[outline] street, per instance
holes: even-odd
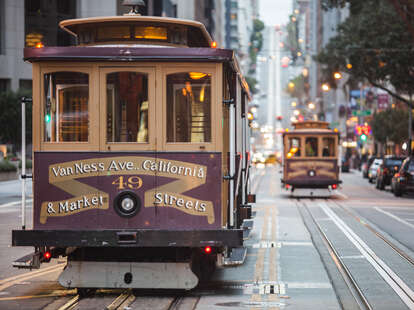
[[[394,197],[389,189],[381,192],[361,177],[361,172],[354,170],[342,175],[343,184],[336,195],[328,199],[294,199],[281,190],[279,166],[257,166],[253,171],[253,189],[257,195],[257,203],[252,207],[256,214],[253,228],[249,239],[245,241],[248,251],[244,265],[218,268],[211,280],[190,292],[139,290],[99,290],[94,294],[85,297],[77,295],[76,290],[63,289],[57,282],[57,278],[65,264],[65,259],[53,260],[48,264],[43,264],[40,270],[17,270],[11,267],[12,260],[30,252],[31,248],[11,248],[11,230],[21,226],[20,205],[11,203],[20,199],[20,181],[3,182],[0,186],[1,237],[0,250],[0,309],[234,309],[414,309],[414,269],[412,265],[414,258],[414,242],[412,235],[414,228],[414,196]],[[29,225],[31,212],[27,213]]]

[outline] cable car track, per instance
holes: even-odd
[[[335,201],[330,200],[312,199],[312,203],[317,203],[321,209],[355,246],[359,250],[363,257],[367,260],[383,279],[399,297],[405,305],[412,309],[414,308],[414,293],[412,289],[387,264],[387,262],[382,259],[348,226],[335,212],[331,210],[332,206],[338,207],[358,223],[366,228],[383,242],[388,245],[392,253],[395,253],[414,268],[414,260],[404,251],[400,248],[392,241],[372,226],[367,221],[350,210],[342,204]],[[356,302],[363,309],[373,309],[373,306],[365,295],[364,290],[358,283],[335,247],[333,240],[325,231],[325,230],[316,219],[310,209],[307,201],[302,199],[297,199],[296,204],[303,218],[303,208],[307,212],[320,235],[332,259],[337,267]]]
[[[300,204],[300,199],[297,199],[297,207],[302,206],[310,216],[314,225],[316,226],[319,233],[329,253],[331,258],[335,264],[343,278],[345,282],[356,302],[361,309],[373,309],[363,294],[360,288],[351,273],[331,242],[328,237],[312,215],[308,208],[304,203]]]

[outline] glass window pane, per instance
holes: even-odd
[[[132,72],[116,72],[107,75],[107,138],[107,142],[139,142],[144,143],[148,142],[148,75],[144,73]]]
[[[45,100],[44,105],[44,142],[88,142],[89,122],[88,104],[89,100],[89,85],[88,74],[75,72],[56,72],[44,74],[44,96]]]
[[[97,28],[97,40],[105,40],[109,39],[113,40],[118,39],[130,39],[130,27],[128,26],[116,26],[118,27],[110,26],[102,26]]]
[[[145,27],[146,26],[139,26],[135,27],[135,38],[139,39],[152,40],[161,40],[166,41],[167,39],[167,28],[163,27],[153,27],[149,26]]]
[[[207,142],[211,142],[211,74],[196,72],[172,74],[167,76],[167,142],[191,142],[196,143]]]
[[[335,156],[335,139],[333,138],[323,138],[322,140],[323,144],[322,155],[324,157],[331,157]]]
[[[287,158],[296,157],[300,157],[301,155],[301,142],[300,138],[296,137],[291,137],[293,138],[289,138],[289,146],[287,156]]]
[[[318,156],[318,139],[315,137],[307,137],[305,141],[305,156],[310,157],[314,157]]]

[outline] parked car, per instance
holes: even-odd
[[[372,156],[370,157],[369,157],[367,161],[363,163],[361,168],[362,172],[363,179],[364,178],[368,178],[368,175],[369,169],[374,160],[379,157]]]
[[[410,157],[407,157],[403,162],[399,171],[393,176],[391,183],[392,189],[395,196],[400,196],[405,193],[410,191],[414,193],[414,156]]]
[[[392,156],[388,157],[385,157],[383,162],[379,167],[377,171],[376,186],[378,189],[383,190],[387,185],[391,185],[391,180],[394,175],[394,174],[398,172],[401,166],[404,159],[404,157],[399,157]]]
[[[377,176],[377,171],[379,167],[383,162],[383,159],[379,158],[375,158],[370,167],[369,166],[368,175],[368,179],[370,183],[373,183]]]
[[[342,157],[341,164],[341,172],[349,172],[350,170],[350,158],[348,158]]]

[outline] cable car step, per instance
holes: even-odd
[[[231,249],[231,253],[229,257],[225,257],[224,260],[224,265],[229,266],[239,265],[243,264],[246,257],[247,252],[247,248],[243,247],[239,248],[233,248]]]
[[[34,269],[39,269],[40,267],[40,254],[38,253],[33,252],[33,253],[26,255],[16,260],[12,263],[12,266],[17,268]]]

